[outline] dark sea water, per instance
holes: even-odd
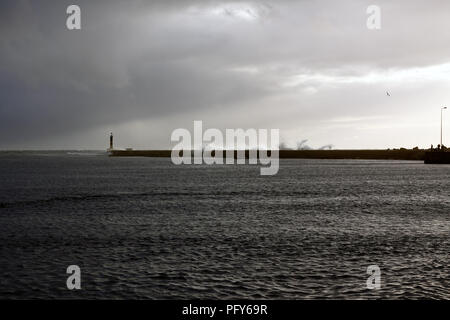
[[[425,165],[421,162],[349,160],[281,160],[279,173],[275,176],[260,176],[258,166],[239,165],[229,166],[173,166],[169,159],[145,158],[108,158],[103,152],[0,152],[0,298],[152,298],[270,299],[355,298],[427,298],[450,299],[449,263],[450,237],[450,165]],[[81,291],[69,291],[66,287],[66,267],[77,264],[81,269]],[[370,290],[366,288],[367,267],[374,264],[381,268],[381,290]]]

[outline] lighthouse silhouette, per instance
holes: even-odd
[[[114,150],[113,149],[113,134],[111,131],[110,136],[109,142],[109,147],[108,151]]]

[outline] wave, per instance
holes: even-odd
[[[156,191],[136,192],[120,191],[114,193],[96,194],[83,194],[62,196],[58,196],[42,199],[21,200],[8,202],[0,202],[0,208],[8,208],[20,206],[35,205],[43,205],[58,202],[70,202],[91,201],[95,201],[109,199],[128,199],[146,197],[180,197],[184,196],[189,197],[193,197],[197,196],[204,197],[204,196],[213,197],[217,196],[226,197],[242,196],[242,192],[236,191],[225,191],[194,192],[190,191],[180,192],[181,191],[176,192],[164,191],[160,192]],[[302,196],[307,194],[306,190],[287,194],[290,195]],[[260,195],[260,191],[254,191],[248,190],[244,192],[247,195]],[[283,192],[274,192],[275,195],[287,195]]]
[[[88,201],[109,199],[132,198],[146,197],[157,196],[174,196],[172,197],[181,196],[201,196],[210,195],[210,193],[179,192],[133,192],[119,191],[121,192],[106,194],[75,195],[61,196],[57,196],[44,199],[21,200],[17,201],[5,202],[0,202],[0,208],[8,208],[20,206],[48,204],[58,202],[64,202],[68,201],[72,202],[81,201]],[[239,193],[237,192],[230,192],[236,195]]]
[[[108,154],[105,152],[68,152],[65,154],[69,155],[84,156],[102,156]]]

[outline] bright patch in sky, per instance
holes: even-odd
[[[232,2],[228,3],[224,3],[217,5],[213,6],[209,6],[206,8],[191,8],[190,12],[198,13],[202,13],[212,17],[223,18],[232,18],[249,22],[257,20],[267,13],[269,9],[268,7],[260,5],[255,5],[251,3],[241,2]]]
[[[258,18],[258,14],[257,10],[248,4],[242,3],[230,3],[228,4],[224,4],[215,8],[211,10],[211,13],[219,16],[223,16],[239,18],[245,20],[254,20]]]
[[[420,68],[413,68],[397,70],[379,71],[374,71],[367,74],[359,75],[345,75],[320,73],[308,74],[308,73],[291,76],[288,80],[283,83],[283,87],[295,87],[301,85],[312,83],[317,84],[344,84],[363,83],[367,84],[384,83],[391,83],[396,82],[398,83],[411,82],[436,81],[449,82],[450,67],[450,63],[443,64]]]

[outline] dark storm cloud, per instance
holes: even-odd
[[[264,95],[261,84],[255,85],[245,77],[234,77],[232,73],[218,68],[217,64],[205,65],[203,50],[215,51],[219,55],[222,46],[220,37],[214,38],[207,34],[190,34],[169,22],[166,29],[164,14],[168,14],[178,7],[174,3],[167,5],[158,4],[142,5],[140,1],[114,3],[110,1],[79,3],[82,8],[83,26],[82,31],[69,31],[65,29],[65,9],[68,3],[58,2],[53,3],[47,2],[36,4],[24,1],[2,3],[1,82],[1,136],[2,142],[29,136],[58,134],[72,130],[79,130],[104,123],[122,122],[132,119],[219,105],[224,106],[238,99],[244,101],[254,95]],[[154,8],[169,10],[154,13]]]
[[[155,119],[204,111],[239,109],[238,119],[255,119],[254,110],[245,108],[259,103],[267,119],[291,120],[289,102],[296,99],[305,121],[315,121],[355,113],[361,113],[359,105],[371,84],[352,83],[352,79],[385,70],[397,70],[441,64],[448,61],[450,30],[446,12],[450,9],[449,1],[379,1],[382,11],[382,29],[374,33],[366,29],[366,9],[371,1],[275,1],[271,2],[175,1],[7,1],[0,3],[0,147],[29,146],[26,141],[45,141],[53,136],[74,134],[103,126],[111,127],[140,119]],[[65,28],[66,8],[74,2],[82,9],[82,30],[70,31]],[[311,98],[311,94],[321,90],[326,93],[319,100]],[[360,101],[347,93],[355,88],[362,91],[354,94]],[[345,82],[347,86],[341,91],[333,89]],[[340,102],[337,108],[328,107],[332,103]]]

